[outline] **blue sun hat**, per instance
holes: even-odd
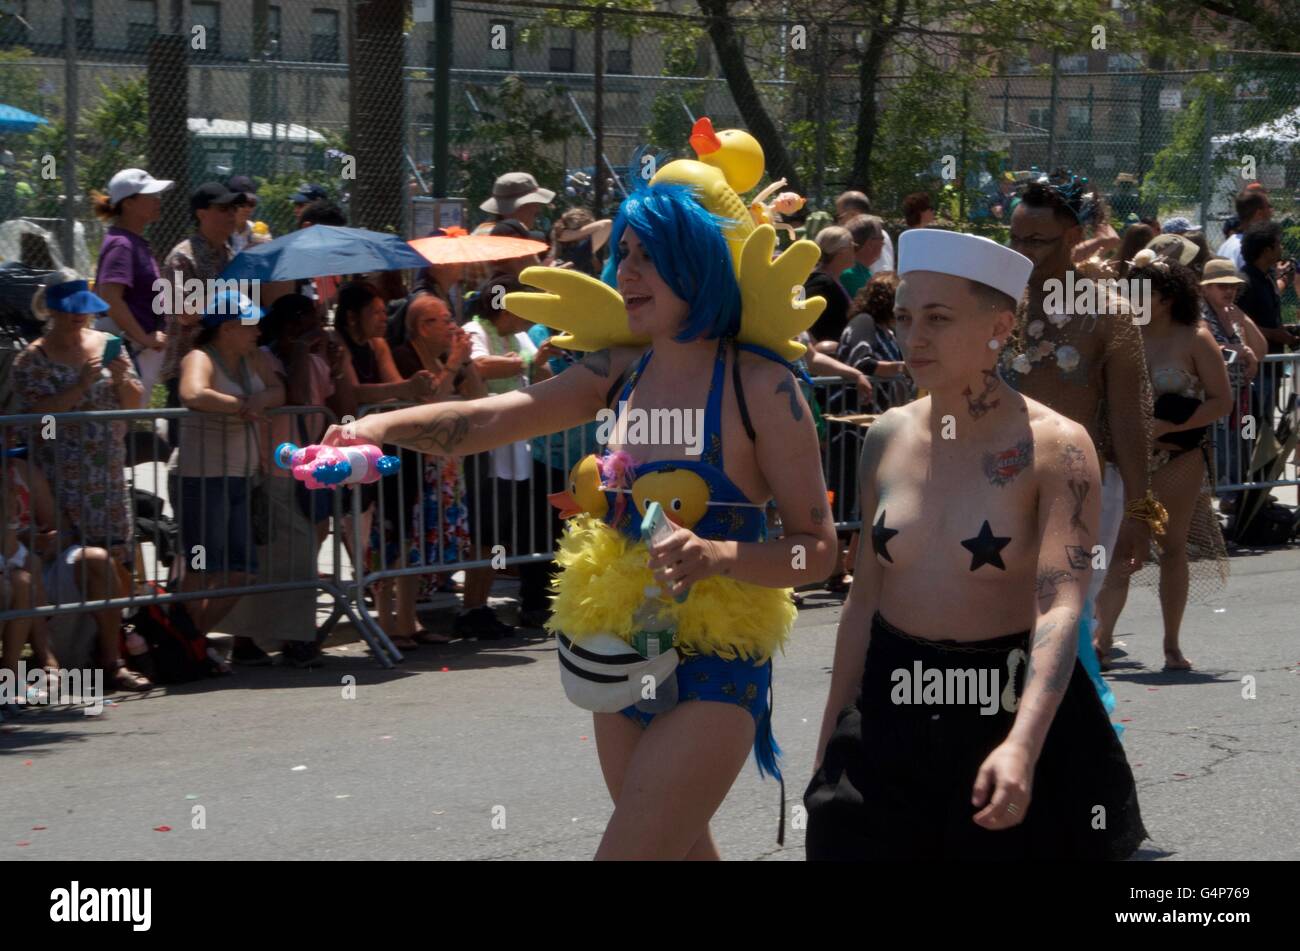
[[[97,314],[106,312],[111,308],[108,303],[89,289],[87,280],[72,280],[48,286],[45,291],[45,306],[48,310],[74,314]]]
[[[260,321],[265,315],[265,311],[236,289],[225,289],[212,296],[201,320],[202,324],[207,327],[216,327],[227,321],[238,319],[246,323],[254,323]]]

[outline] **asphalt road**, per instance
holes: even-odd
[[[65,707],[32,710],[0,726],[0,854],[9,859],[589,859],[611,809],[598,769],[590,718],[562,697],[552,642],[540,638],[420,649],[397,671],[381,671],[357,643],[333,647],[318,670],[240,669],[234,677],[119,699],[98,718]],[[1300,733],[1300,646],[1296,636],[1300,549],[1233,557],[1233,579],[1217,601],[1189,606],[1184,629],[1185,652],[1199,667],[1193,675],[1161,674],[1159,607],[1152,590],[1135,590],[1117,633],[1127,652],[1111,678],[1150,836],[1142,859],[1300,859]],[[828,678],[840,602],[814,594],[802,611],[788,654],[776,664],[775,734],[785,751],[790,808],[807,784]],[[779,792],[775,781],[761,781],[751,759],[713,822],[725,858],[802,860],[802,831],[788,825],[785,848],[776,845]],[[1255,678],[1255,699],[1243,698],[1243,677]],[[355,677],[355,699],[343,698],[347,677]]]

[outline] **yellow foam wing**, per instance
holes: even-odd
[[[522,283],[539,288],[542,292],[513,292],[506,295],[504,301],[505,308],[525,319],[563,332],[552,338],[557,346],[570,350],[595,351],[614,346],[642,346],[649,343],[649,336],[636,336],[630,331],[624,302],[618,292],[590,275],[566,269],[535,266],[524,269],[519,276]]]
[[[738,340],[765,347],[792,361],[803,355],[807,347],[791,338],[812,326],[825,308],[827,302],[821,297],[802,298],[803,285],[820,257],[820,248],[813,242],[804,239],[794,242],[777,259],[772,257],[776,244],[776,232],[770,224],[758,226],[749,236],[741,253],[739,279],[742,301],[741,329]]]

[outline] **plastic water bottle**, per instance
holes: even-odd
[[[669,616],[665,610],[666,604],[660,599],[661,589],[651,584],[644,589],[645,600],[638,610],[634,620],[636,625],[635,648],[645,658],[652,659],[672,649],[674,639]],[[664,681],[654,684],[654,698],[642,699],[635,704],[637,710],[650,714],[664,713],[674,708],[678,701],[678,685],[675,670]]]

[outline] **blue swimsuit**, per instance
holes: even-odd
[[[701,477],[709,489],[709,505],[706,513],[691,529],[702,538],[757,542],[767,540],[765,507],[752,502],[723,471],[722,404],[725,384],[726,340],[719,341],[704,417],[704,446],[699,460],[662,460],[635,465],[636,478],[656,471],[687,470]],[[680,701],[701,700],[735,704],[749,711],[757,724],[754,751],[761,775],[771,774],[780,779],[779,750],[771,731],[772,663],[740,658],[729,660],[709,653],[684,656],[677,668]],[[610,505],[606,521],[633,540],[640,540],[640,522],[635,507],[625,503],[616,510],[617,492],[606,492]],[[646,351],[622,389],[618,402],[625,404],[654,352]],[[733,365],[733,379],[742,418],[752,439],[754,435],[741,386],[737,351]],[[655,716],[630,706],[620,712],[646,727]],[[760,348],[744,347],[775,357]]]

